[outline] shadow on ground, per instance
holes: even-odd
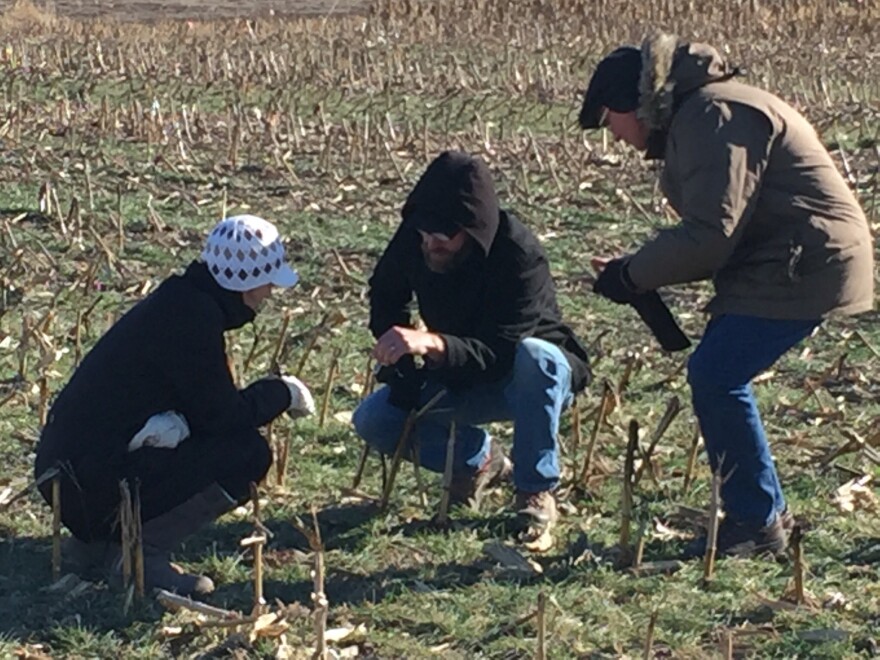
[[[151,599],[124,612],[124,594],[100,581],[84,583],[71,591],[51,589],[51,539],[47,537],[15,537],[11,529],[0,527],[0,637],[29,641],[51,637],[53,628],[75,626],[101,633],[122,629],[136,622],[151,623],[160,620],[163,610]],[[536,558],[544,573],[531,575],[500,569],[497,563],[485,557],[470,563],[422,563],[403,567],[391,566],[379,571],[359,573],[327,565],[326,590],[330,603],[351,605],[379,602],[395,594],[413,591],[425,593],[469,587],[491,576],[493,580],[555,583],[571,578],[573,571],[582,572],[602,564],[613,563],[614,549],[592,543],[582,534],[561,543],[556,553]],[[317,514],[327,550],[354,551],[373,530],[369,524],[379,512],[373,504],[328,507]],[[388,534],[417,541],[420,536],[464,529],[474,530],[487,541],[503,540],[518,529],[510,516],[468,518],[463,514],[454,518],[450,528],[439,528],[429,520],[415,520],[389,528]],[[253,530],[250,521],[236,521],[213,526],[189,541],[178,559],[197,562],[214,544],[221,553],[239,551],[236,540],[246,536]],[[310,562],[307,541],[291,524],[287,517],[265,522],[274,535],[267,549],[267,560]],[[266,593],[287,603],[309,603],[313,587],[311,580],[266,581]],[[223,583],[207,601],[230,608],[247,610],[251,601],[251,582]],[[841,558],[843,562],[854,566],[875,565],[880,558],[880,539],[869,537],[853,540],[852,551]],[[645,561],[669,558],[670,548],[667,544],[648,544]]]
[[[97,571],[85,576],[91,581],[80,584],[71,578],[63,588],[53,590],[51,575],[52,541],[50,537],[18,537],[10,528],[0,527],[0,637],[16,638],[25,641],[50,636],[53,628],[75,626],[101,633],[118,630],[139,621],[156,622],[164,610],[151,599],[124,612],[125,595],[119,590],[110,588]],[[377,514],[376,506],[351,506],[327,507],[317,514],[327,549],[347,551],[355,547],[368,532],[363,526]],[[184,562],[200,560],[215,547],[220,554],[239,552],[238,540],[247,536],[254,530],[250,521],[234,521],[211,526],[187,541],[181,552],[175,554],[175,558]],[[308,552],[308,542],[285,518],[267,520],[265,524],[273,534],[270,546],[273,551],[291,551]],[[250,596],[250,584],[232,584],[220,589],[217,595],[208,598],[212,602],[228,602],[231,607],[248,607]],[[297,589],[284,589],[285,585],[271,585],[273,595],[285,598],[287,593],[300,593]],[[301,511],[302,520],[309,521],[311,516]],[[305,595],[305,602],[309,601],[310,589]]]
[[[136,622],[152,623],[160,620],[163,610],[151,599],[124,611],[125,596],[120,590],[111,588],[94,573],[87,576],[95,581],[83,582],[72,580],[64,589],[53,589],[51,578],[51,537],[16,537],[9,528],[0,531],[0,637],[31,641],[51,639],[53,628],[74,626],[100,633],[120,630]],[[404,567],[390,566],[378,572],[359,573],[328,567],[325,586],[329,600],[336,604],[378,602],[390,595],[411,590],[430,591],[467,587],[481,580],[493,566],[492,561],[480,560],[470,564],[426,563]],[[373,531],[369,524],[379,512],[374,504],[330,506],[317,514],[327,551],[354,552]],[[220,554],[239,552],[238,540],[252,533],[252,523],[243,519],[212,526],[188,541],[175,560],[197,562],[215,547]],[[310,563],[308,542],[286,517],[264,522],[273,535],[266,552],[267,561]],[[288,581],[266,581],[266,593],[287,603],[309,603],[312,590],[311,580]],[[251,582],[220,584],[208,601],[229,608],[248,609],[251,603]],[[487,539],[506,536],[510,531],[505,517],[467,519],[463,516],[454,520],[452,529],[473,528]],[[417,520],[392,527],[387,533],[415,539],[421,535],[446,532],[429,522]],[[309,522],[310,516],[301,511],[300,518]]]
[[[0,638],[43,641],[52,636],[53,629],[71,626],[103,632],[118,630],[139,621],[146,622],[158,620],[162,609],[152,601],[131,607],[128,612],[124,612],[124,596],[121,592],[113,590],[104,582],[86,582],[71,591],[52,588],[51,571],[52,542],[50,537],[14,537],[4,528],[0,542]]]

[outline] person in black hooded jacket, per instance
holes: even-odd
[[[224,333],[252,321],[261,303],[275,287],[292,287],[299,278],[286,262],[276,227],[256,216],[238,216],[219,222],[207,239],[201,262],[193,262],[182,275],[171,276],[127,313],[97,342],[53,403],[38,447],[35,468],[37,478],[55,468],[60,474],[62,520],[74,536],[65,544],[66,555],[81,569],[98,562],[118,573],[120,559],[118,517],[121,479],[139,490],[143,528],[146,585],[189,594],[210,592],[214,586],[208,578],[181,574],[169,563],[169,554],[184,538],[249,497],[249,483],[261,481],[271,465],[271,451],[257,429],[286,411],[297,417],[314,409],[308,389],[291,377],[262,379],[238,391],[227,366]],[[51,483],[45,480],[39,488],[48,503],[51,499]]]
[[[500,209],[491,176],[483,160],[460,152],[445,152],[432,162],[407,199],[402,212],[402,221],[370,277],[370,330],[377,340],[372,354],[383,367],[379,376],[389,384],[364,400],[352,418],[358,435],[387,455],[393,453],[408,411],[425,403],[443,389],[447,392],[416,426],[421,466],[443,472],[450,423],[457,422],[452,495],[460,501],[477,498],[487,484],[511,474],[517,490],[517,510],[525,515],[532,533],[547,532],[557,517],[553,492],[559,480],[557,433],[561,413],[590,378],[586,349],[561,318],[545,252],[533,233],[512,214]],[[513,466],[479,425],[498,420],[514,420]],[[409,311],[413,295],[427,332],[415,328]]]

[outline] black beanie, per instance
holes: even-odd
[[[642,65],[640,49],[632,46],[623,46],[615,50],[600,61],[590,81],[579,116],[579,124],[584,129],[595,129],[600,127],[600,118],[603,108],[623,113],[637,110],[639,103],[639,84]]]

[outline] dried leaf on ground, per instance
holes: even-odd
[[[822,607],[827,610],[832,610],[837,611],[850,609],[849,601],[844,594],[838,591],[828,592],[822,604]]]
[[[653,538],[658,540],[665,541],[687,539],[691,538],[691,534],[680,531],[672,527],[665,525],[662,521],[655,517],[653,524]]]
[[[872,480],[872,476],[866,475],[851,480],[839,487],[834,493],[833,502],[842,513],[853,513],[857,511],[875,511],[880,510],[880,502],[870,485]]]
[[[491,558],[506,568],[530,574],[539,574],[543,572],[543,568],[535,561],[527,558],[515,548],[497,541],[492,541],[485,544],[482,551]]]
[[[262,615],[257,618],[250,633],[249,638],[252,643],[257,639],[262,637],[275,638],[279,637],[288,630],[289,625],[285,619],[283,613],[274,612]]]
[[[360,624],[356,626],[343,626],[326,630],[325,635],[325,641],[333,643],[338,643],[344,641],[352,642],[365,638],[367,630],[365,624]]]
[[[351,424],[353,411],[340,411],[333,414],[332,418],[339,423],[347,425]]]
[[[50,655],[48,655],[42,652],[43,646],[42,644],[36,644],[32,645],[28,645],[19,649],[14,652],[14,656],[19,660],[52,660]]]

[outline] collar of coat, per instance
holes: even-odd
[[[681,42],[674,34],[658,33],[645,39],[641,47],[642,67],[639,89],[640,96],[638,118],[651,129],[646,157],[650,159],[664,158],[666,136],[674,115],[680,105],[690,93],[708,84],[727,80],[739,74],[740,70],[727,63],[716,49],[706,44]]]
[[[254,320],[256,313],[244,303],[241,292],[227,290],[221,287],[211,275],[206,265],[202,262],[194,261],[187,268],[183,276],[188,281],[196,288],[207,294],[216,302],[222,313],[224,330],[236,329]]]

